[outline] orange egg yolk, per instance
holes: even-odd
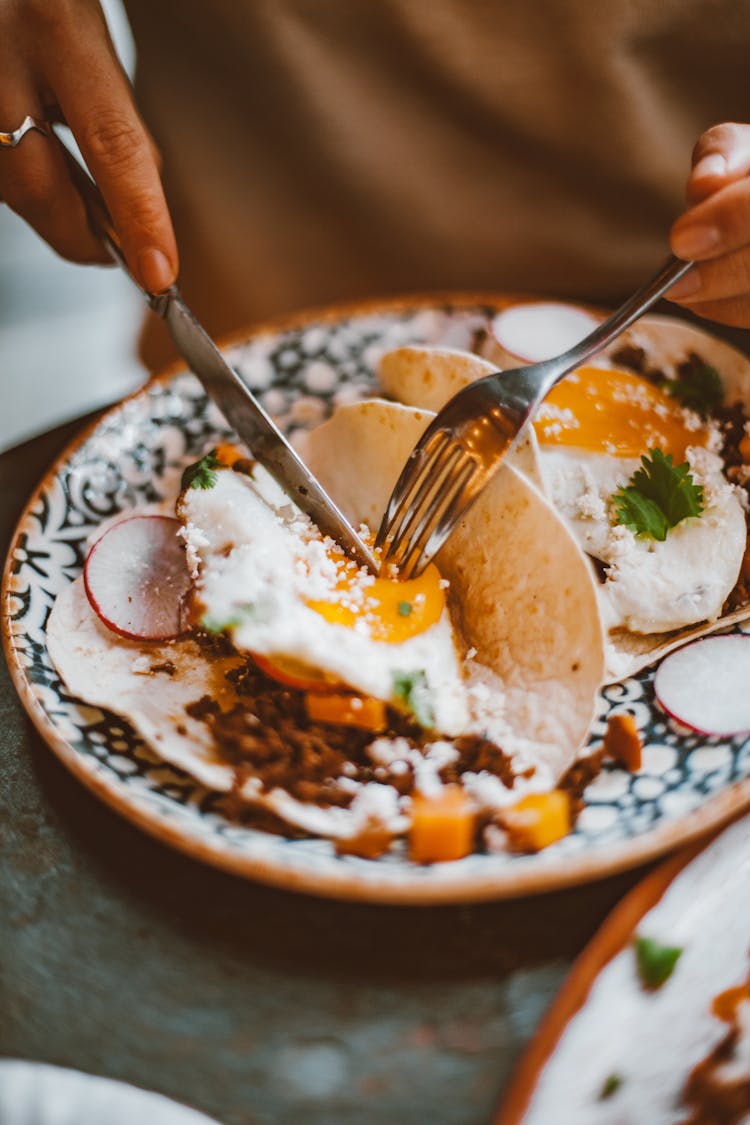
[[[676,464],[684,461],[687,446],[706,445],[709,432],[704,428],[688,430],[684,410],[668,393],[639,376],[625,371],[584,367],[569,374],[552,390],[539,410],[534,426],[538,440],[541,444],[573,446],[595,452],[605,452],[622,458],[636,458],[657,447],[666,454],[671,453]]]
[[[337,559],[338,576],[333,593],[336,600],[308,600],[308,606],[331,623],[360,630],[376,641],[398,644],[425,631],[438,621],[445,607],[445,594],[439,573],[434,565],[429,565],[417,579],[402,581],[381,577],[368,580],[350,561]]]

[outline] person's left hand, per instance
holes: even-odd
[[[674,222],[670,237],[672,251],[679,258],[695,261],[696,265],[668,292],[668,298],[697,314],[732,326],[750,328],[750,125],[730,123],[714,126],[700,137],[693,152],[691,173],[688,180],[686,193],[689,209]]]

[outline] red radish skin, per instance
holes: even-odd
[[[126,518],[110,527],[92,546],[84,566],[84,584],[91,607],[106,627],[124,638],[141,641],[165,641],[176,638],[184,631],[183,608],[191,586],[183,545],[177,534],[181,525],[175,518],[158,515],[144,515]]]
[[[515,305],[500,312],[493,320],[492,331],[497,342],[507,355],[525,363],[538,362],[554,357],[569,349],[596,328],[598,321],[592,314],[576,306],[550,302]]]
[[[750,733],[750,636],[743,634],[726,634],[697,640],[671,653],[662,661],[655,675],[654,688],[658,703],[671,718],[691,730],[706,737],[718,736],[727,737]]]

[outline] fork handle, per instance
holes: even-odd
[[[667,292],[671,286],[691,269],[693,264],[670,256],[661,266],[658,271],[610,316],[581,341],[559,357],[554,363],[560,366],[560,372],[554,376],[545,389],[544,394],[569,371],[579,366],[593,354],[603,349]]]

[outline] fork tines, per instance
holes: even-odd
[[[465,492],[475,472],[476,462],[446,430],[440,430],[427,435],[410,457],[395,487],[376,540],[376,548],[385,545],[382,567],[397,567],[400,578],[407,579],[419,574],[425,562],[435,554],[454,526],[456,513],[460,513],[465,505]]]

